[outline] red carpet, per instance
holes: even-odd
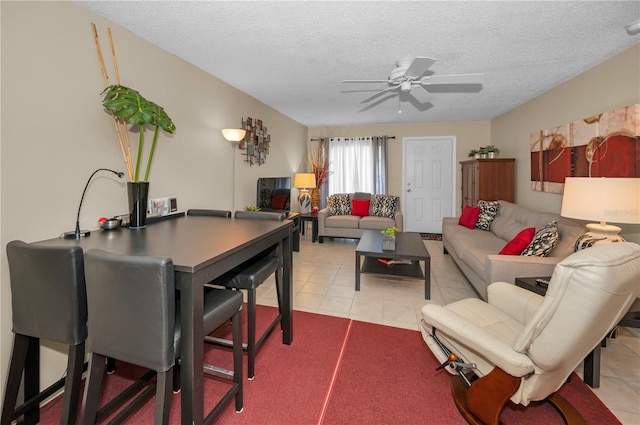
[[[437,361],[423,341],[419,332],[322,315],[294,311],[294,343],[289,346],[283,345],[277,328],[262,348],[256,360],[256,378],[252,381],[247,381],[245,360],[244,411],[238,414],[230,404],[216,422],[222,424],[296,424],[465,424],[452,401],[450,390],[451,375],[444,371],[435,371]],[[589,424],[620,423],[575,373],[569,382],[562,387],[561,394],[579,409]],[[517,406],[508,407],[500,418],[504,424],[563,424],[562,419],[551,406],[545,403],[537,403],[525,409]],[[143,372],[138,368],[118,363],[116,374],[107,377],[104,393],[110,398],[115,389]],[[212,406],[227,384],[219,380],[205,377],[205,409]],[[231,363],[230,351],[206,347],[206,362],[226,367]],[[42,409],[42,424],[58,424],[61,405],[59,398]],[[131,424],[153,424],[153,399],[130,420]],[[174,395],[171,415],[173,424],[180,424],[180,395]],[[267,323],[268,316],[275,314],[274,308],[259,306],[259,323]]]

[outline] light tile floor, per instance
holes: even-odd
[[[361,275],[361,291],[355,292],[355,248],[358,240],[326,238],[323,244],[311,243],[311,231],[301,237],[301,251],[294,253],[294,309],[417,330],[421,307],[428,302],[444,305],[460,299],[478,296],[450,258],[443,254],[442,243],[435,241],[424,241],[431,256],[431,300],[424,300],[424,282],[419,280],[404,280],[367,275]],[[593,390],[623,424],[640,425],[640,329],[620,328],[617,338],[609,340],[606,348],[602,348],[600,388]],[[258,289],[258,304],[277,306],[273,277]],[[575,371],[582,377],[582,363]]]

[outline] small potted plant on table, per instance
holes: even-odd
[[[382,240],[382,250],[395,250],[395,244],[396,240],[397,228],[395,227],[387,227],[381,231],[382,235],[383,235]]]

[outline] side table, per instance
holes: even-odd
[[[300,229],[301,227],[300,214],[296,212],[288,212],[287,217],[288,220],[292,220],[294,224],[292,231],[292,251],[299,252],[300,248]]]
[[[305,233],[305,222],[312,222],[312,243],[317,242],[318,238],[318,218],[317,214],[309,213],[301,214],[300,213],[301,229],[301,234],[304,235]]]
[[[599,388],[600,384],[601,343],[599,344],[584,358],[583,367],[584,382],[593,388]],[[515,279],[516,286],[523,288],[543,296],[546,294],[547,286],[539,284],[535,280],[539,278],[549,280],[550,280],[550,277],[547,276],[543,277],[519,277]]]

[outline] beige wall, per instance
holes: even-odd
[[[55,237],[73,228],[78,204],[86,180],[95,169],[103,167],[125,171],[110,118],[101,108],[99,95],[103,84],[90,24],[96,22],[105,55],[109,52],[107,26],[112,28],[122,83],[137,89],[146,97],[164,107],[176,125],[177,131],[172,137],[160,136],[150,177],[152,197],[177,196],[180,210],[194,207],[232,209],[232,150],[221,135],[220,128],[240,126],[241,117],[261,118],[267,127],[272,139],[271,150],[265,165],[249,167],[236,150],[236,208],[255,203],[256,179],[261,176],[291,175],[304,166],[307,131],[305,127],[230,86],[93,13],[71,2],[3,2],[1,6],[2,98],[1,137],[1,221],[2,273],[0,283],[1,324],[0,381],[3,392],[12,338],[8,271],[4,253],[7,242],[16,238],[29,242]],[[80,220],[82,229],[96,229],[98,217],[127,213],[125,178],[119,182],[110,175],[99,174],[94,179],[85,197]],[[43,384],[58,379],[64,373],[66,357],[57,349],[44,352]],[[106,60],[113,78],[111,60]]]

